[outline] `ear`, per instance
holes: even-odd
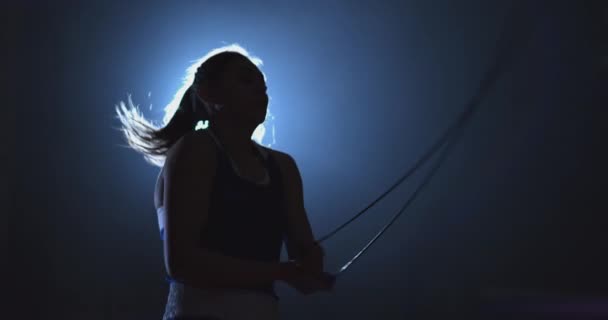
[[[201,98],[207,102],[213,102],[210,95],[210,92],[207,86],[205,85],[199,85],[196,90],[200,98]]]

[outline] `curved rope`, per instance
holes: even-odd
[[[341,274],[351,266],[353,262],[359,258],[373,243],[379,239],[382,235],[405,211],[421,191],[427,184],[435,174],[442,164],[449,153],[450,148],[454,145],[458,137],[455,134],[452,139],[448,142],[443,150],[442,150],[438,159],[434,165],[423,179],[422,183],[419,185],[410,197],[401,208],[393,217],[356,255],[341,268],[335,276],[337,276]],[[461,133],[465,130],[461,130]]]
[[[416,163],[385,192],[364,209],[358,213],[352,218],[331,232],[318,239],[317,244],[325,241],[359,217],[391,192],[414,172],[434,154],[443,145],[448,143],[441,153],[437,161],[418,187],[397,213],[361,250],[333,276],[337,276],[341,274],[346,270],[392,225],[413,201],[434,175],[446,158],[451,148],[458,139],[460,134],[464,131],[465,124],[469,121],[473,114],[479,107],[480,103],[488,94],[490,89],[505,70],[507,65],[512,61],[514,57],[513,53],[516,42],[514,38],[518,32],[508,33],[509,21],[513,31],[522,28],[522,29],[527,27],[525,23],[516,24],[517,20],[517,14],[518,5],[515,5],[512,9],[510,19],[506,19],[505,26],[501,32],[496,48],[497,52],[495,62],[483,77],[476,95],[471,100],[467,105],[465,110],[460,116]],[[520,39],[523,46],[523,39]],[[523,1],[518,4],[523,5]]]

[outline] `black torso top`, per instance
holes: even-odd
[[[266,184],[253,182],[238,175],[228,155],[214,135],[218,164],[212,191],[208,220],[201,229],[200,246],[209,250],[237,258],[269,262],[279,262],[286,224],[286,220],[281,172],[272,153],[259,146],[252,146],[257,155],[261,158],[268,173]],[[264,292],[277,298],[273,281],[263,285],[243,288]],[[168,281],[176,281],[168,277]]]

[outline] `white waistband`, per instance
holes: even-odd
[[[251,290],[239,289],[204,289],[196,288],[177,282],[171,282],[168,299],[163,319],[167,319],[178,316],[214,316],[226,320],[239,320],[243,319],[254,320],[277,320],[279,315],[278,302],[274,297],[264,293]]]

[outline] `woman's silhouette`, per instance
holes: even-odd
[[[315,242],[303,204],[302,181],[296,164],[291,155],[262,146],[251,139],[254,130],[265,120],[268,102],[264,75],[244,48],[233,45],[211,51],[191,68],[190,80],[179,93],[179,105],[166,125],[158,128],[143,118],[131,101],[128,109],[123,102],[117,110],[127,141],[132,148],[143,154],[146,160],[162,168],[157,181],[154,200],[164,246],[164,263],[171,284],[164,319],[278,319],[278,298],[275,293],[274,282],[280,279],[303,294],[332,290],[333,278],[323,271],[323,249]],[[280,253],[284,240],[290,261],[280,262]],[[206,129],[194,130],[201,120],[209,124]]]

